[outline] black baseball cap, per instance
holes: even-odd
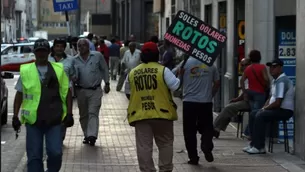
[[[283,66],[283,64],[282,60],[278,59],[274,59],[274,60],[265,64],[268,66]]]
[[[44,50],[50,51],[50,45],[48,41],[49,40],[43,39],[39,39],[35,41],[34,46],[34,52],[41,49],[46,49]]]

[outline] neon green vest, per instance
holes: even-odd
[[[176,106],[172,98],[171,93],[166,84],[163,76],[165,67],[157,63],[151,62],[146,64],[142,63],[132,70],[131,70],[129,74],[130,92],[130,99],[128,109],[128,121],[132,126],[132,123],[138,121],[148,119],[158,119],[177,120]]]
[[[21,107],[21,121],[24,125],[24,123],[33,124],[36,122],[37,118],[37,110],[40,102],[41,90],[41,82],[39,76],[38,70],[35,63],[29,63],[31,64],[27,64],[21,65],[20,70],[20,75],[22,83],[23,91],[23,99]],[[67,113],[67,109],[66,98],[68,93],[69,85],[69,80],[66,74],[65,73],[64,68],[62,63],[58,63],[50,62],[56,74],[59,84],[59,91],[62,102],[63,112],[62,116],[62,120],[64,119]]]

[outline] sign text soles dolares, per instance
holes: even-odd
[[[219,55],[221,51],[221,49],[225,46],[227,38],[224,34],[217,29],[204,22],[196,17],[184,11],[178,11],[178,12],[169,28],[168,29],[164,37],[164,38],[170,42],[175,46],[189,55],[201,61],[207,65],[212,66],[214,62]]]

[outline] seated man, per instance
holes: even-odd
[[[231,118],[237,115],[239,111],[244,110],[250,110],[250,106],[249,106],[248,102],[243,99],[243,93],[236,98],[232,99],[229,104],[225,107],[217,117],[214,122],[214,137],[218,138],[220,134],[220,130],[225,131],[230,122]],[[241,60],[241,67],[242,73],[246,67],[250,64],[250,62],[249,58],[245,58]]]
[[[256,113],[251,113],[249,120],[249,125],[252,135],[252,140],[249,146],[246,147],[242,150],[250,154],[260,154],[265,153],[265,136],[266,124],[270,122],[275,121],[287,120],[293,116],[294,106],[294,87],[292,82],[282,71],[283,67],[283,63],[280,59],[276,59],[266,65],[270,67],[270,73],[273,78],[272,85],[271,94],[270,98],[266,102],[264,107]]]

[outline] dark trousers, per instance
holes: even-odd
[[[265,137],[266,125],[271,122],[275,121],[288,120],[293,115],[293,111],[285,109],[283,109],[279,108],[281,109],[267,110],[260,110],[256,113],[250,113],[249,123],[250,122],[251,122],[251,126],[253,129],[251,134],[252,140],[250,144],[252,146],[253,146],[258,149],[261,149],[265,147]]]
[[[213,125],[213,103],[207,103],[185,102],[184,100],[183,105],[183,130],[185,143],[188,154],[190,160],[195,160],[199,158],[198,156],[197,145],[197,130],[201,135],[201,148],[204,153],[206,152],[210,152],[212,151],[214,147],[212,139],[213,139],[213,134],[214,130]]]

